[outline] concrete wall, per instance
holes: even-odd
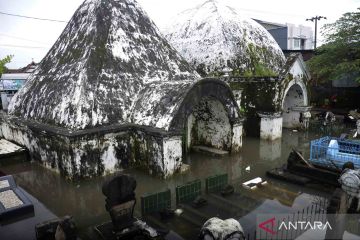
[[[261,119],[260,126],[260,138],[264,140],[275,140],[281,138],[282,134],[283,120],[281,116],[273,116],[269,115],[269,116],[264,115],[260,115]]]
[[[15,142],[27,148],[30,153],[31,159],[41,162],[45,166],[58,172],[65,177],[71,179],[87,178],[96,176],[105,175],[129,167],[141,167],[149,170],[150,173],[164,177],[168,177],[180,169],[182,162],[182,145],[181,136],[171,135],[155,131],[153,132],[143,128],[131,126],[120,129],[101,129],[94,131],[75,133],[66,132],[61,129],[52,129],[27,122],[25,123],[18,119],[2,117],[0,127],[0,136],[4,138]]]

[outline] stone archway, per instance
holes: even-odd
[[[223,150],[231,150],[232,136],[232,127],[230,123],[230,120],[224,106],[223,106],[221,102],[216,99],[212,97],[205,97],[194,107],[192,113],[188,116],[187,120],[186,131],[186,148],[189,149],[193,146],[199,145],[212,147]]]
[[[282,102],[282,106],[283,114],[282,113],[283,121],[283,128],[297,128],[302,126],[303,122],[303,114],[304,110],[308,105],[308,96],[306,87],[302,81],[297,81],[293,80],[293,81],[289,83],[284,95]]]
[[[239,110],[231,90],[229,86],[220,80],[214,79],[204,79],[199,81],[187,92],[185,97],[178,109],[172,121],[170,130],[181,132],[184,140],[183,145],[186,149],[197,144],[208,146],[233,152],[239,151],[242,144],[243,121],[239,114]]]

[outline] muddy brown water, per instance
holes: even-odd
[[[282,140],[270,142],[244,136],[244,144],[240,153],[217,157],[202,153],[191,153],[187,155],[185,162],[191,166],[190,170],[183,174],[178,174],[171,178],[165,180],[150,176],[142,171],[134,169],[122,171],[135,176],[137,183],[137,203],[134,215],[140,216],[140,196],[147,193],[153,193],[168,189],[172,191],[173,201],[172,206],[175,207],[175,187],[196,179],[202,179],[202,188],[204,189],[205,178],[218,174],[228,173],[230,183],[234,185],[236,190],[236,195],[227,198],[225,202],[220,200],[215,196],[209,196],[208,200],[211,205],[200,210],[196,210],[195,214],[198,218],[192,217],[191,222],[184,220],[173,224],[174,230],[187,239],[197,236],[200,226],[207,217],[215,216],[224,217],[233,217],[239,220],[245,229],[251,229],[251,224],[254,224],[256,213],[286,213],[300,210],[322,198],[329,198],[332,189],[322,187],[314,188],[304,187],[284,182],[274,180],[266,178],[266,171],[284,164],[292,148],[301,150],[305,158],[309,158],[310,140],[321,137],[311,132],[295,132],[284,130]],[[24,163],[1,168],[7,174],[14,174],[18,184],[41,202],[57,216],[72,215],[75,219],[77,224],[84,237],[91,227],[109,220],[109,216],[105,209],[104,197],[101,192],[102,183],[110,176],[73,183],[67,182],[56,173],[34,163]],[[247,190],[242,187],[241,183],[256,177],[261,177],[268,180],[269,184],[262,189],[254,190]],[[250,171],[245,170],[250,166]]]

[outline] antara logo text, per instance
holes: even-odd
[[[275,235],[278,231],[285,230],[315,230],[324,230],[328,228],[328,229],[332,230],[332,228],[329,222],[327,221],[324,223],[320,221],[313,221],[315,222],[308,221],[286,221],[284,220],[280,222],[278,226],[276,226],[276,219],[277,218],[273,217],[259,224],[259,228],[273,235]]]

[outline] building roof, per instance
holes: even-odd
[[[213,0],[209,0],[192,9],[186,10],[178,15],[165,31],[165,36],[169,41],[184,57],[189,62],[196,67],[199,72],[204,75],[214,72],[221,72],[227,68],[246,70],[250,68],[254,68],[256,64],[260,63],[277,72],[285,62],[285,58],[279,46],[269,32],[256,22],[250,19],[244,17],[234,9],[224,4],[220,1]]]
[[[6,73],[2,74],[0,79],[3,80],[27,80],[28,78],[31,74],[32,73]]]
[[[162,36],[158,29],[141,8],[135,0],[86,0],[78,9],[59,38],[22,89],[12,99],[9,109],[11,114],[24,118],[71,129],[87,129],[99,126],[123,123],[134,123],[168,130],[175,114],[187,92],[200,80],[198,75],[195,71],[168,43]]]
[[[38,64],[33,61],[31,63],[24,67],[19,69],[7,69],[5,73],[30,73],[34,72],[34,71],[38,65]]]
[[[261,25],[267,30],[270,30],[274,29],[287,27],[287,25],[285,24],[276,23],[272,22],[265,21],[257,19],[252,19],[257,22]]]

